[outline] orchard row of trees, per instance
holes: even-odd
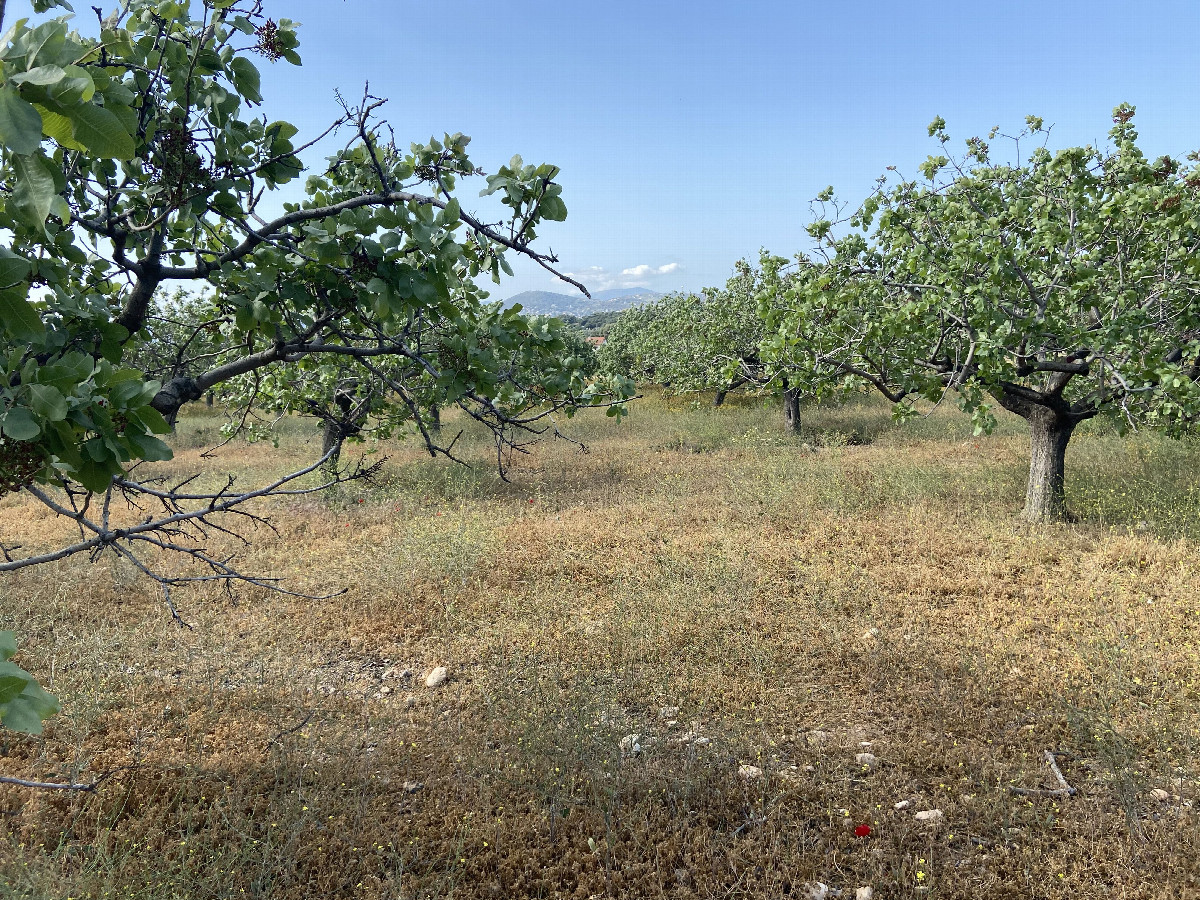
[[[372,471],[335,465],[340,442],[367,429],[418,433],[431,454],[453,457],[454,439],[442,440],[439,410],[452,405],[492,430],[499,460],[580,407],[602,406],[619,416],[637,378],[724,395],[741,387],[780,391],[796,428],[800,399],[871,385],[910,416],[919,402],[954,394],[986,431],[996,403],[1029,420],[1033,437],[1026,516],[1038,520],[1062,516],[1064,448],[1078,423],[1097,415],[1184,431],[1200,409],[1200,306],[1195,301],[1200,262],[1197,166],[1141,154],[1129,106],[1116,110],[1111,148],[1047,149],[1043,124],[1033,118],[998,160],[983,139],[970,139],[961,158],[940,151],[922,164],[919,178],[886,177],[861,206],[843,206],[827,191],[810,231],[815,247],[790,261],[767,254],[739,268],[724,289],[672,297],[626,316],[612,329],[599,374],[586,344],[562,323],[491,303],[476,279],[499,280],[516,253],[555,273],[555,257],[538,249],[539,232],[567,215],[555,166],[513,159],[487,175],[469,158],[463,134],[400,147],[380,114],[384,101],[365,92],[320,134],[301,136],[295,125],[263,115],[259,65],[301,63],[295,23],[267,18],[258,0],[127,0],[80,31],[62,13],[66,0],[33,0],[41,21],[6,22],[1,0],[0,140],[0,490],[23,492],[72,524],[78,538],[55,549],[30,551],[0,536],[0,573],[85,553],[113,553],[161,584],[168,607],[177,584],[239,582],[280,587],[204,549],[227,515],[256,517],[261,498],[313,491]],[[310,466],[258,487],[143,478],[143,463],[169,459],[168,434],[182,405],[216,392],[243,410],[296,410],[326,421],[325,453]],[[0,635],[0,723],[33,731],[53,704],[9,659],[13,639]],[[462,198],[471,184],[493,205],[488,216],[467,210]],[[320,144],[327,159],[311,169],[304,161]],[[940,119],[929,132],[944,147],[950,140]],[[166,572],[154,563],[166,554],[182,558]]]
[[[971,138],[958,159],[940,151],[921,164],[919,177],[884,176],[862,205],[838,204],[830,188],[817,198],[817,216],[808,229],[816,246],[790,261],[763,253],[756,268],[743,262],[724,290],[673,296],[629,313],[614,327],[603,352],[604,370],[685,390],[715,391],[718,404],[727,391],[744,384],[783,393],[789,425],[798,427],[798,393],[818,398],[851,390],[875,389],[894,403],[898,419],[918,414],[918,401],[937,403],[952,394],[984,433],[993,427],[996,405],[1027,420],[1032,434],[1025,517],[1033,522],[1064,518],[1065,449],[1078,424],[1096,416],[1109,416],[1123,429],[1152,425],[1179,434],[1194,427],[1200,412],[1200,167],[1164,156],[1151,161],[1138,147],[1131,106],[1114,110],[1109,149],[1078,147],[1051,152],[1044,122],[1032,116],[996,158],[989,139]],[[943,148],[951,141],[940,118],[928,130]]]

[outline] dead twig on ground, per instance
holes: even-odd
[[[1057,764],[1055,751],[1045,750],[1043,756],[1061,787],[1053,789],[1033,789],[1011,786],[1010,792],[1022,796],[1051,797],[1070,797],[1076,794],[1077,790],[1069,785]]]

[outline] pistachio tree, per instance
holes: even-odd
[[[141,466],[172,456],[164,437],[183,405],[239,378],[259,376],[268,389],[329,382],[310,374],[330,367],[378,387],[378,404],[413,424],[432,453],[450,455],[425,425],[421,393],[430,389],[492,430],[499,454],[581,406],[611,404],[630,394],[623,382],[593,380],[567,352],[561,327],[488,303],[476,280],[511,273],[505,253],[518,253],[553,272],[554,257],[535,248],[543,224],[567,217],[555,166],[527,164],[518,156],[486,175],[467,155],[469,138],[458,133],[402,148],[381,116],[384,101],[364,92],[321,133],[302,138],[295,126],[265,114],[260,65],[301,65],[296,23],[266,17],[258,0],[126,0],[77,31],[63,0],[33,0],[40,19],[0,23],[0,139],[0,492],[21,491],[74,524],[77,539],[60,547],[24,551],[12,537],[0,535],[0,572],[79,554],[114,553],[169,588],[186,582],[243,579],[270,585],[204,550],[203,535],[226,513],[250,514],[249,501],[326,485],[303,479],[315,466],[250,489],[154,483]],[[161,328],[166,298],[180,285],[210,298],[198,330]],[[138,548],[186,557],[169,578],[142,560]],[[490,217],[469,213],[462,189],[472,183],[493,198]],[[168,332],[175,345],[147,352],[146,342]],[[116,515],[125,501],[145,511],[132,522]],[[303,160],[314,154],[326,160],[310,170]],[[339,471],[333,481],[365,472]]]
[[[1176,433],[1191,427],[1200,411],[1200,170],[1170,157],[1149,159],[1138,147],[1131,106],[1115,109],[1109,147],[1077,147],[1051,151],[1043,122],[1032,116],[997,158],[988,139],[970,138],[961,159],[940,151],[923,162],[919,179],[884,178],[866,202],[852,211],[836,205],[830,189],[818,199],[835,210],[809,226],[818,250],[800,259],[801,273],[784,291],[763,293],[760,307],[768,337],[763,349],[772,367],[816,386],[831,386],[849,377],[874,386],[896,404],[899,416],[912,414],[919,397],[934,402],[953,392],[983,432],[993,427],[995,404],[1027,420],[1031,431],[1031,457],[1024,516],[1035,521],[1064,518],[1065,449],[1079,423],[1103,414],[1122,427],[1160,426]],[[943,120],[937,118],[928,130],[943,148],[950,142]]]

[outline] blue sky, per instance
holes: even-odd
[[[368,80],[373,94],[391,98],[385,112],[401,142],[459,131],[472,135],[472,159],[489,172],[518,152],[528,161],[559,164],[569,218],[542,229],[543,244],[590,287],[644,286],[663,291],[723,284],[737,259],[756,255],[760,246],[787,256],[807,245],[808,200],[830,183],[842,198],[860,200],[889,164],[909,173],[936,147],[925,127],[936,114],[945,117],[954,143],[995,126],[1014,132],[1032,112],[1054,125],[1052,146],[1104,141],[1115,104],[1133,102],[1145,151],[1181,155],[1200,146],[1198,8],[1192,3],[1040,2],[973,3],[881,2],[503,2],[412,3],[407,0],[264,0],[267,14],[300,21],[302,68],[262,62],[267,114],[315,131],[337,116],[334,88],[356,97]],[[531,265],[515,265],[517,275],[491,291],[501,299],[527,289],[572,290]],[[26,0],[9,0],[8,19],[25,14]],[[463,207],[488,208],[469,191]],[[75,0],[76,8],[90,17],[89,0]]]

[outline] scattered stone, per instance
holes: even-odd
[[[861,752],[856,754],[855,761],[861,768],[867,771],[874,771],[878,766],[878,758],[871,753],[867,752]]]
[[[640,742],[641,738],[641,734],[630,734],[621,739],[619,746],[622,757],[631,757],[640,755],[642,748]]]
[[[908,799],[899,801],[894,804],[894,809],[897,811],[903,811],[911,808],[914,804],[913,800]]]
[[[804,900],[826,900],[832,895],[829,887],[823,883],[819,882],[810,882],[805,884],[804,889]]]
[[[674,875],[677,883],[682,887],[686,888],[691,886],[693,882],[693,878],[691,873],[688,869],[682,868],[678,868],[674,870]]]
[[[411,693],[404,698],[404,704],[406,708],[411,709],[416,705],[416,701],[415,697]]]
[[[706,737],[696,737],[693,742],[694,746],[705,746],[711,743],[710,739]]]
[[[920,811],[916,813],[914,817],[916,821],[924,823],[937,824],[944,821],[944,813],[939,809]]]
[[[743,764],[739,766],[738,775],[747,780],[757,779],[763,775],[763,770],[759,767],[747,764]]]
[[[393,691],[392,687],[388,685],[381,686],[380,693],[381,695],[386,696],[390,695]]]
[[[814,773],[816,770],[814,766],[810,765],[803,766],[806,773]]]
[[[872,886],[861,886],[857,888],[855,895],[855,900],[873,900],[874,895]]]
[[[1151,798],[1159,802],[1168,802],[1171,798],[1171,794],[1166,790],[1159,788],[1154,788],[1150,793]]]
[[[663,720],[677,720],[679,712],[679,707],[675,706],[665,706],[660,709],[659,714],[659,718]]]
[[[415,781],[405,781],[402,786],[402,788],[405,792],[410,794],[415,793],[423,789],[424,787],[423,783]]]
[[[425,685],[430,688],[436,688],[442,686],[448,680],[449,674],[447,667],[443,666],[438,666],[431,671],[425,680]]]
[[[393,666],[384,671],[382,676],[382,680],[402,680],[411,679],[414,674],[412,669],[398,666]]]

